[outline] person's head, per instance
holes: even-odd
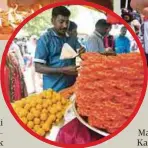
[[[74,22],[70,21],[68,29],[68,34],[71,36],[77,37],[77,24]]]
[[[123,26],[120,31],[120,35],[123,36],[125,36],[127,32],[127,28],[124,26]]]
[[[14,38],[14,43],[17,43],[18,42],[18,38]]]
[[[98,20],[95,26],[97,32],[98,32],[103,36],[108,35],[111,29],[111,24],[110,23],[106,23],[108,22],[104,19],[99,19],[101,20]]]
[[[54,26],[54,28],[57,32],[59,35],[65,35],[65,34],[67,31],[69,24],[69,18],[71,14],[69,10],[65,7],[64,6],[61,6],[53,8],[52,13],[52,22]]]
[[[27,37],[23,37],[22,40],[22,42],[27,42],[28,38],[27,40]]]
[[[32,35],[30,38],[30,41],[34,44],[36,44],[37,40],[37,36],[36,35]]]

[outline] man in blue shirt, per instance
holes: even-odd
[[[123,26],[121,29],[120,34],[115,40],[115,50],[117,54],[128,53],[130,52],[130,39],[129,41],[128,37],[125,36],[127,32],[127,28]]]
[[[42,73],[43,75],[43,89],[45,90],[51,88],[56,91],[59,91],[72,85],[73,85],[76,79],[77,73],[77,68],[75,64],[75,58],[71,59],[61,60],[60,57],[62,48],[65,42],[66,43],[67,43],[75,50],[79,49],[81,46],[78,41],[76,37],[68,36],[66,34],[69,24],[70,11],[65,7],[63,6],[59,6],[61,7],[57,7],[52,10],[52,23],[54,27],[47,30],[47,32],[41,36],[37,43],[37,47],[34,60],[35,62],[35,66],[36,72]]]

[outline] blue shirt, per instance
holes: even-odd
[[[68,36],[62,37],[58,36],[53,30],[54,29],[48,29],[48,30],[45,34],[41,36],[37,43],[37,47],[34,61],[40,63],[45,64],[50,67],[55,68],[57,68],[69,66],[75,66],[75,57],[74,59],[62,60],[60,58],[62,48],[65,42],[66,43],[67,43],[75,50],[81,47],[76,37],[66,37]],[[51,88],[56,91],[59,91],[72,85],[73,85],[76,79],[76,76],[67,75],[63,74],[50,74],[48,75],[44,74],[43,77],[43,89],[45,90]]]
[[[116,38],[115,41],[115,50],[117,54],[128,53],[130,52],[130,39],[129,41],[128,37],[124,36],[120,36]]]

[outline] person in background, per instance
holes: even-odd
[[[104,45],[105,49],[110,49],[111,48],[114,52],[114,47],[115,41],[114,40],[114,36],[108,33],[109,34],[105,36],[104,39]],[[109,32],[111,31],[111,25],[110,27],[110,31]]]
[[[15,38],[12,43],[9,49],[12,53],[13,51],[17,57],[19,63],[22,71],[23,73],[25,65],[23,58],[23,56],[22,56],[20,48],[17,44],[18,39]]]
[[[37,36],[36,35],[32,35],[26,45],[27,45],[27,50],[29,54],[30,54],[33,59],[35,55],[36,46],[37,42]]]
[[[95,30],[91,36],[89,36],[86,42],[86,51],[89,52],[103,52],[107,51],[112,50],[110,47],[106,49],[105,50],[104,43],[104,37],[109,33],[111,28],[111,24],[110,23],[106,23],[108,22],[104,19],[99,19],[101,20],[98,20],[95,26]]]
[[[69,26],[67,32],[69,36],[77,38],[78,35],[77,30],[78,27],[76,23],[72,21],[70,21]],[[78,49],[77,50],[77,51],[80,55],[85,52],[85,50],[83,46],[82,45],[83,45],[81,42],[81,47]]]
[[[147,17],[148,17],[148,1],[146,0],[131,0],[131,7],[136,10],[140,13]]]
[[[120,31],[120,35],[115,39],[115,50],[117,54],[128,53],[130,52],[130,40],[128,38],[127,36],[126,38],[127,28],[123,26]]]
[[[130,26],[131,21],[132,23],[133,17],[132,12],[129,10],[125,8],[124,7],[121,11],[121,16]]]
[[[78,27],[76,23],[72,21],[70,21],[67,33],[68,33],[69,36],[77,37],[78,33],[77,32],[77,27]]]
[[[69,18],[71,14],[71,13],[67,8],[63,6],[60,6],[52,9],[52,20],[53,28],[49,28],[46,33],[45,33],[41,36],[37,42],[37,46],[35,56],[34,63],[35,61],[35,68],[36,72],[44,74],[43,75],[43,90],[49,89],[50,88],[56,91],[59,91],[63,89],[71,86],[75,83],[77,75],[77,68],[75,62],[75,58],[72,59],[60,60],[61,51],[64,44],[65,43],[69,44],[74,50],[78,50],[81,46],[76,37],[67,36],[67,32],[69,24]]]
[[[145,53],[147,61],[147,66],[148,64],[148,1],[146,0],[141,1],[143,0],[131,0],[131,7],[136,10],[140,13],[141,13],[141,17],[143,14],[144,19],[144,22],[142,26],[143,27],[143,31],[144,35],[143,34],[144,41],[144,45]]]
[[[147,66],[148,64],[148,18],[145,17],[144,22],[144,27],[143,25],[144,29],[143,27],[144,31],[143,30],[144,33],[144,45],[145,53],[147,61]]]

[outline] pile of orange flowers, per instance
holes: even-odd
[[[115,131],[125,123],[134,110],[140,97],[142,89],[144,78],[144,73],[142,60],[140,54],[138,53],[123,54],[115,56],[104,56],[97,53],[86,53],[82,56],[83,60],[79,74],[76,84],[76,100],[77,108],[78,112],[81,116],[88,117],[88,121],[90,125],[97,128],[102,129],[110,133],[112,133]]]

